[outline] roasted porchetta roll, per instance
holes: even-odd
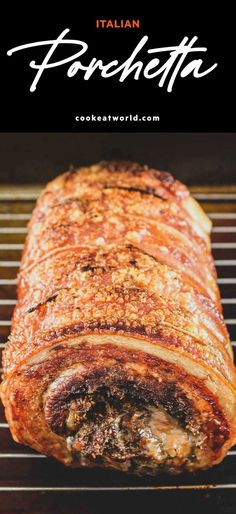
[[[236,377],[230,342],[223,318],[209,238],[211,223],[185,186],[168,173],[131,163],[103,162],[97,165],[67,172],[49,183],[39,198],[31,219],[18,279],[18,302],[14,312],[11,334],[3,356],[4,373],[1,393],[9,425],[15,441],[25,444],[68,465],[113,468],[139,474],[153,474],[159,471],[173,472],[204,469],[219,463],[236,440]]]

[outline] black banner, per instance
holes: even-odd
[[[170,8],[169,12],[157,14],[151,11],[147,14],[133,11],[120,14],[108,12],[94,12],[92,6],[90,13],[82,14],[77,9],[69,8],[62,13],[55,12],[50,18],[44,9],[39,13],[32,10],[8,15],[4,19],[4,29],[1,33],[0,54],[1,78],[1,131],[56,131],[95,132],[138,131],[142,132],[185,131],[234,131],[234,58],[233,21],[233,14],[227,13],[226,19],[217,9],[207,17],[203,9],[192,7],[186,20],[181,13],[175,15]]]

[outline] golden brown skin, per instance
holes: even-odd
[[[211,223],[199,206],[191,197],[186,187],[173,179],[170,174],[131,163],[101,163],[94,166],[68,172],[48,184],[38,201],[30,222],[18,280],[18,302],[14,313],[11,334],[3,356],[4,375],[1,392],[13,438],[72,466],[102,466],[140,474],[155,473],[160,470],[175,472],[207,468],[219,462],[236,440],[236,377],[230,342],[223,318],[209,239]]]

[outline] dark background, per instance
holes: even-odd
[[[172,172],[174,176],[189,184],[207,184],[212,185],[236,183],[236,133],[36,133],[1,133],[0,138],[0,183],[25,183],[46,182],[71,166],[78,166],[89,165],[102,160],[130,160]]]
[[[164,7],[156,4],[144,6],[140,9],[123,6],[106,9],[101,5],[88,5],[89,12],[84,11],[77,2],[66,2],[62,9],[58,4],[49,15],[49,5],[42,2],[26,6],[21,2],[18,6],[9,4],[6,14],[1,11],[0,49],[0,130],[15,132],[49,131],[56,132],[96,132],[136,131],[173,132],[218,132],[235,131],[235,39],[235,17],[228,5],[214,4],[213,8],[200,1],[195,4],[168,4]],[[142,78],[134,81],[133,74],[124,82],[120,83],[117,76],[107,79],[101,79],[98,71],[87,81],[83,80],[82,72],[69,79],[66,75],[69,64],[48,70],[43,74],[35,93],[30,93],[29,89],[36,72],[28,66],[31,60],[41,63],[49,47],[30,49],[18,52],[9,57],[5,52],[16,46],[37,41],[56,39],[65,28],[71,28],[67,38],[85,40],[89,47],[87,53],[81,57],[82,64],[88,64],[93,57],[100,58],[106,63],[117,58],[121,64],[128,58],[142,37],[147,34],[150,39],[138,57],[146,63],[151,59],[147,54],[147,49],[163,46],[179,45],[184,37],[199,36],[196,45],[208,47],[206,53],[194,56],[204,60],[203,70],[218,62],[218,66],[214,71],[202,78],[196,79],[190,76],[183,78],[177,78],[172,93],[168,93],[165,88],[158,87],[159,77],[149,80]],[[160,115],[160,122],[120,123],[77,123],[74,119],[76,115],[87,115],[92,113],[97,115],[120,114]],[[141,26],[140,30],[99,30],[95,28],[95,19],[141,19]],[[57,59],[71,55],[73,50],[64,45],[62,50],[52,56]],[[185,65],[192,60],[188,56]]]

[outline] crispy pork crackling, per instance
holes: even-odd
[[[236,377],[230,342],[223,318],[209,238],[211,223],[185,186],[166,173],[132,163],[103,162],[93,166],[67,172],[49,183],[39,198],[31,219],[18,279],[18,301],[14,312],[11,334],[3,356],[4,373],[1,393],[9,425],[14,439],[71,466],[100,466],[140,474],[154,474],[159,471],[175,472],[207,468],[221,461],[230,447],[236,442]]]

